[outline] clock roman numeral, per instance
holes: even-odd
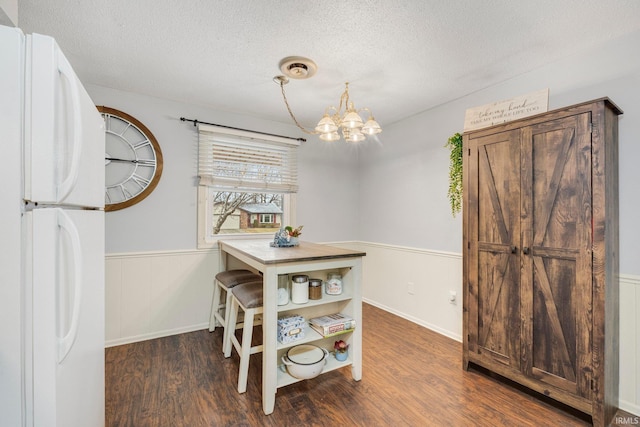
[[[111,117],[109,114],[105,114],[103,113],[102,115],[104,119],[105,123],[105,132],[110,132],[111,128]]]
[[[131,180],[135,181],[138,185],[143,188],[147,186],[148,186],[151,181],[141,176],[134,173],[131,177]]]
[[[119,186],[123,195],[123,197],[126,201],[127,200],[133,197],[133,194],[122,184],[119,185]]]
[[[137,150],[146,146],[152,145],[150,144],[152,143],[148,140],[150,139],[146,139],[142,141],[134,144],[132,145],[135,150]]]
[[[156,166],[156,161],[152,159],[139,159],[137,162],[138,166],[154,167]]]

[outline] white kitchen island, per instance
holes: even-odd
[[[265,239],[253,240],[219,240],[221,270],[247,266],[263,273],[263,346],[262,393],[264,414],[271,414],[274,410],[276,393],[278,388],[294,383],[300,380],[289,375],[282,364],[281,358],[288,348],[305,343],[311,343],[332,352],[334,340],[342,339],[349,343],[349,358],[343,362],[337,361],[332,353],[328,358],[323,373],[346,366],[351,366],[353,380],[361,380],[362,372],[362,300],[361,296],[362,276],[362,258],[367,253],[307,242],[300,242],[299,246],[281,248],[269,246],[272,240]],[[356,327],[353,331],[338,336],[326,338],[309,328],[305,328],[305,338],[286,344],[280,343],[277,338],[277,318],[289,314],[300,314],[307,320],[314,317],[338,312],[346,313],[355,319]],[[340,295],[328,295],[323,291],[321,300],[310,300],[304,304],[295,304],[290,301],[287,305],[277,306],[278,275],[306,274],[311,278],[319,278],[325,281],[329,272],[337,272],[342,275],[343,291]]]

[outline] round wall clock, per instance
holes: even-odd
[[[105,121],[105,211],[115,211],[131,206],[143,200],[155,189],[161,176],[163,167],[163,157],[159,144],[154,136],[145,125],[130,115],[118,110],[102,106],[97,106]]]

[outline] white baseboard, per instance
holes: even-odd
[[[451,331],[449,331],[428,322],[426,322],[421,319],[411,316],[380,303],[363,297],[363,302],[365,302],[376,307],[412,322],[419,325],[445,336],[462,343],[462,339],[461,335]]]
[[[640,417],[640,405],[634,404],[630,402],[624,400],[620,400],[619,403],[619,409],[630,413],[636,415],[634,416]],[[636,422],[636,424],[640,424],[640,422]]]
[[[168,330],[157,331],[152,333],[126,337],[125,338],[110,340],[105,342],[105,348],[113,347],[138,342],[160,338],[191,332],[199,330],[208,329],[209,323],[195,325]]]

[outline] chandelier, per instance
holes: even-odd
[[[346,142],[359,142],[364,140],[368,137],[383,132],[380,126],[374,118],[372,112],[367,108],[356,109],[349,96],[349,83],[345,82],[345,89],[340,98],[338,107],[332,106],[326,107],[324,114],[312,132],[301,126],[290,108],[283,86],[289,83],[289,78],[300,79],[305,79],[314,75],[317,68],[314,62],[309,59],[300,57],[286,57],[280,63],[280,68],[284,75],[275,76],[273,80],[280,85],[283,98],[289,114],[296,125],[304,132],[310,134],[317,134],[321,140],[330,142],[337,141],[341,138],[340,133]],[[364,122],[360,114],[362,112],[368,112],[368,119]]]

